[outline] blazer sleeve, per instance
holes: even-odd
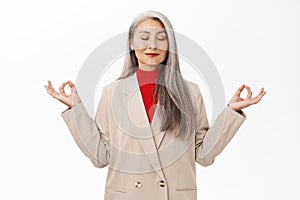
[[[195,98],[196,121],[195,147],[195,158],[196,162],[203,166],[207,166],[212,165],[217,155],[218,156],[230,141],[244,121],[245,121],[246,117],[245,113],[241,110],[238,112],[232,109],[227,105],[220,114],[219,114],[211,127],[209,127],[204,103],[203,98],[198,85],[196,84],[194,85],[195,91],[194,89],[196,100]]]
[[[95,119],[92,119],[89,115],[82,102],[76,105],[72,109],[67,109],[61,113],[61,115],[75,141],[77,145],[80,149],[91,161],[95,167],[102,168],[109,164],[110,151],[109,150],[109,143],[108,120],[108,107],[107,92],[104,86],[102,92],[96,113]]]

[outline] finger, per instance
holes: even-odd
[[[44,86],[47,90],[47,93],[53,97],[54,98],[59,100],[63,100],[64,98],[65,97],[61,95],[61,94],[54,90],[53,86],[52,85],[50,80],[48,80],[48,85],[44,85]]]
[[[241,93],[245,86],[244,84],[240,86],[235,93],[234,96],[240,96]]]
[[[47,83],[48,84],[43,86],[48,90],[50,87],[51,83],[49,83],[50,81],[48,79]]]
[[[48,80],[48,88],[54,90],[54,89],[50,80]]]
[[[75,86],[76,85],[69,80],[69,84],[71,88],[71,92],[72,94],[76,94],[77,92]]]
[[[262,95],[264,96],[267,92],[265,90],[264,93]]]
[[[264,88],[262,88],[260,94],[257,96],[261,96],[261,98],[268,92],[264,91]]]
[[[264,88],[265,87],[261,88],[259,95],[263,94],[264,92]]]
[[[258,95],[257,96],[257,97],[261,97],[262,98],[265,93],[264,88],[261,88],[261,89]]]
[[[48,88],[49,89],[47,85],[44,85],[45,88],[48,92]]]
[[[255,97],[251,99],[251,103],[254,104],[258,103],[266,93],[266,91],[264,91],[264,88],[262,88],[259,94]]]
[[[47,92],[49,94],[53,97],[56,98],[58,98],[59,94],[59,93],[52,89],[48,89]]]
[[[252,92],[249,86],[245,86],[247,90],[248,93],[245,99],[250,99],[252,96]]]
[[[48,80],[48,82],[47,91],[51,93],[55,93],[56,91],[54,89],[50,80]]]
[[[69,82],[63,82],[59,88],[59,90],[60,94],[65,95],[65,90],[64,89],[65,85]]]
[[[71,87],[71,93],[73,94],[77,93],[75,87]]]
[[[69,80],[68,82],[71,88],[76,86],[73,84],[75,83],[73,83]]]
[[[252,104],[256,104],[257,103],[261,100],[262,96],[258,96],[254,98]]]
[[[56,91],[55,90],[52,85],[51,81],[49,80],[48,82],[49,94],[54,97],[58,97],[56,96],[60,94]]]

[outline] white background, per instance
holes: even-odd
[[[206,51],[215,64],[221,76],[225,88],[226,100],[230,99],[237,87],[243,83],[249,84],[255,96],[261,87],[265,87],[267,94],[260,103],[245,109],[247,119],[235,136],[213,165],[205,168],[197,164],[198,198],[206,200],[251,200],[280,200],[284,199],[293,200],[300,199],[299,188],[299,165],[300,140],[299,131],[297,127],[300,97],[298,88],[299,84],[299,48],[300,2],[295,0],[275,0],[197,1],[128,1],[69,1],[11,1],[1,2],[0,11],[1,33],[0,42],[1,67],[0,80],[1,93],[0,186],[1,190],[0,199],[103,199],[104,187],[107,169],[94,168],[89,160],[82,153],[76,145],[60,115],[67,107],[49,96],[43,86],[49,78],[57,90],[62,82],[70,79],[74,81],[83,62],[90,52],[103,42],[113,36],[128,30],[131,20],[140,12],[152,9],[164,13],[171,21],[175,31],[183,34],[195,41]]]

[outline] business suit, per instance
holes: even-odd
[[[104,199],[111,200],[133,200],[137,199],[150,200],[197,200],[197,192],[195,161],[203,166],[211,165],[231,139],[247,117],[243,111],[239,113],[226,106],[216,119],[213,125],[209,127],[202,96],[198,85],[190,81],[185,80],[193,97],[192,99],[196,115],[197,131],[188,140],[182,141],[174,137],[168,132],[158,130],[161,120],[157,110],[160,104],[158,103],[151,125],[149,124],[138,83],[136,73],[126,78],[115,81],[103,87],[102,93],[94,120],[90,118],[82,102],[70,109],[63,111],[61,115],[69,129],[76,143],[82,151],[91,161],[95,167],[102,168],[109,165],[106,181]]]

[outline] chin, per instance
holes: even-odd
[[[148,62],[143,62],[147,65],[158,65],[162,63],[163,61],[162,62],[156,61],[152,61]]]
[[[156,66],[160,64],[161,63],[145,63],[145,65],[152,66]]]

